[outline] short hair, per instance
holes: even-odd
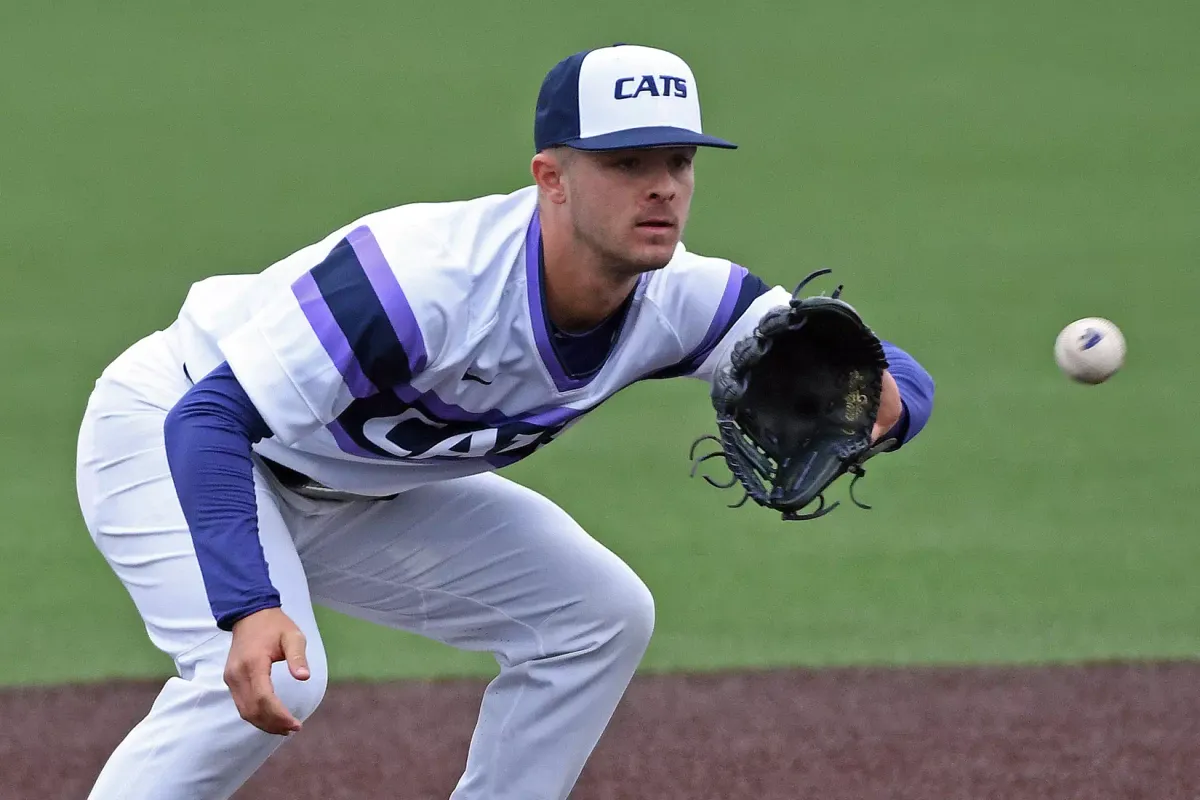
[[[545,150],[544,152],[550,152],[559,162],[564,168],[568,167],[575,159],[579,151],[564,145],[556,145]]]

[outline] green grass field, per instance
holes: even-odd
[[[560,57],[587,47],[629,40],[678,50],[696,69],[708,130],[741,143],[740,151],[701,154],[689,248],[734,259],[787,286],[818,266],[830,266],[874,327],[921,358],[939,384],[934,420],[908,452],[874,462],[861,494],[876,510],[846,509],[814,524],[786,524],[761,509],[724,510],[731,498],[687,477],[686,446],[712,425],[704,386],[694,381],[639,385],[618,396],[559,443],[508,473],[549,494],[639,570],[658,597],[658,628],[646,670],[792,664],[1033,661],[1122,657],[1191,657],[1200,649],[1200,548],[1194,460],[1200,441],[1190,399],[1200,393],[1195,344],[1200,255],[1200,66],[1194,48],[1200,5],[1178,0],[1150,4],[922,1],[904,4],[688,3],[684,8],[619,0],[598,6],[522,2],[165,4],[127,1],[118,11],[70,1],[4,9],[0,23],[0,244],[3,419],[0,423],[0,684],[166,674],[170,663],[149,645],[125,593],[88,541],[74,497],[74,443],[91,380],[129,342],[171,321],[190,282],[212,273],[254,271],[364,212],[391,205],[509,191],[528,182],[533,100],[543,73]],[[490,673],[492,661],[327,614],[322,617],[335,678]],[[1090,314],[1112,317],[1127,332],[1129,364],[1109,385],[1077,387],[1058,374],[1050,350],[1061,325]]]

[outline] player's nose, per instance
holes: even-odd
[[[654,202],[668,202],[674,199],[679,191],[679,183],[675,176],[668,171],[663,171],[656,174],[649,184],[647,191],[648,199]]]
[[[667,159],[654,159],[649,166],[646,176],[646,190],[648,199],[653,202],[668,202],[674,199],[680,191],[680,178],[671,167]]]

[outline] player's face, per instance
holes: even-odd
[[[693,146],[599,152],[578,152],[572,160],[568,174],[568,206],[576,236],[598,253],[604,262],[619,270],[639,273],[664,267],[671,259],[687,222],[694,186],[693,160],[696,150]]]

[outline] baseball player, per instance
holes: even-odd
[[[789,302],[790,294],[728,260],[690,253],[681,242],[694,187],[692,162],[698,147],[735,147],[702,131],[696,79],[682,58],[659,49],[619,44],[574,54],[549,70],[537,99],[530,187],[460,202],[410,204],[372,213],[287,256],[258,274],[213,277],[192,286],[174,323],[136,342],[102,372],[89,399],[78,441],[77,484],[81,510],[93,540],[136,604],[150,638],[176,665],[152,708],[112,754],[89,795],[96,800],[212,800],[229,797],[312,714],[325,692],[328,669],[314,604],[495,657],[500,671],[487,688],[454,800],[547,800],[567,797],[643,656],[655,622],[652,596],[636,574],[550,500],[495,473],[548,444],[614,393],[640,380],[681,376],[707,381],[767,310]],[[873,436],[907,443],[925,426],[932,406],[933,381],[907,353],[886,342],[889,365]]]

